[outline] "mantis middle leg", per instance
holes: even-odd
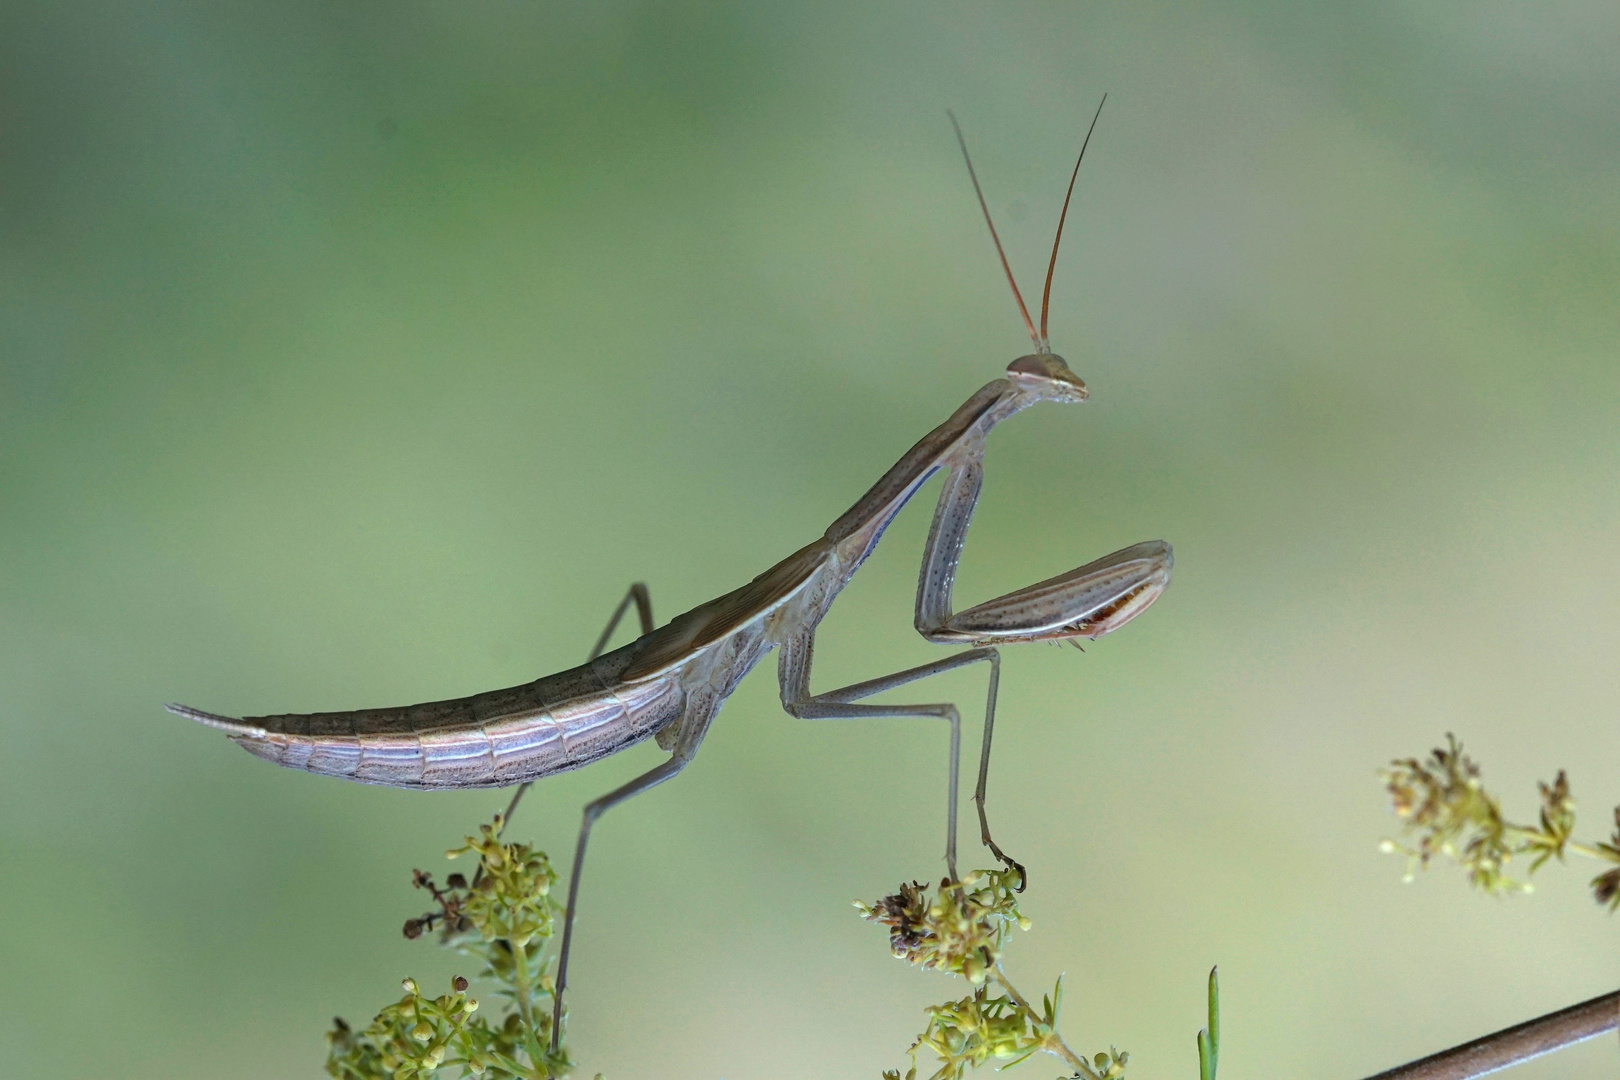
[[[809,693],[814,635],[812,630],[793,639],[783,646],[779,671],[784,710],[801,719],[852,719],[902,717],[935,717],[946,720],[950,726],[950,754],[948,787],[946,861],[950,876],[957,879],[956,844],[960,746],[960,714],[954,704],[878,705],[858,704],[862,699],[972,663],[983,662],[990,664],[984,736],[975,801],[981,826],[981,839],[997,858],[1020,873],[1020,889],[1025,875],[1024,867],[1004,854],[991,837],[984,808],[990,746],[999,681],[1000,657],[996,648],[972,648],[944,659],[819,694]]]
[[[584,808],[571,869],[554,995],[550,1049],[553,1054],[559,1050],[564,996],[583,864],[592,826],[606,810],[675,776],[689,763],[706,733],[709,717],[701,722],[690,724],[674,748],[671,758],[588,804]],[[594,644],[586,661],[593,660],[601,654],[632,602],[636,605],[642,635],[652,633],[655,628],[648,590],[642,582],[633,584],[615,609],[606,627]],[[521,785],[508,808],[506,822],[522,796],[532,785],[532,781]]]
[[[554,996],[550,1049],[555,1055],[559,1048],[563,1003],[582,869],[591,828],[599,817],[609,808],[658,785],[678,774],[694,756],[712,719],[713,708],[706,703],[707,715],[690,716],[668,760],[586,805],[572,863]]]

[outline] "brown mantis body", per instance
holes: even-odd
[[[739,588],[655,628],[645,587],[632,585],[586,664],[512,688],[400,708],[231,718],[172,704],[168,709],[223,731],[250,753],[285,766],[374,784],[430,789],[526,786],[535,779],[583,766],[653,736],[670,759],[586,806],[574,858],[556,986],[553,1050],[557,1040],[582,865],[592,823],[609,807],[675,776],[694,756],[718,710],[745,675],[773,649],[779,650],[779,682],[784,710],[804,720],[932,716],[948,722],[950,746],[946,862],[954,879],[961,715],[952,703],[867,705],[864,699],[941,672],[982,661],[991,667],[976,799],[983,841],[1003,862],[1017,866],[992,841],[984,807],[999,671],[998,643],[1099,637],[1125,624],[1150,605],[1168,584],[1173,553],[1162,540],[1135,544],[1064,574],[962,611],[952,611],[953,584],[966,532],[981,489],[985,438],[996,425],[1040,401],[1071,403],[1087,399],[1086,385],[1046,346],[1044,302],[1040,335],[1024,312],[1038,351],[1016,360],[914,446],[820,537]],[[943,660],[818,694],[810,688],[813,643],[818,624],[906,502],[937,472],[945,475],[920,570],[914,625],[928,641],[970,646]],[[634,600],[643,636],[606,654],[601,650]]]

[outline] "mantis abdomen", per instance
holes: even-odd
[[[229,733],[233,741],[254,755],[281,765],[373,784],[421,789],[503,787],[583,766],[647,738],[683,714],[687,697],[678,680],[666,677],[624,684],[616,676],[635,657],[636,642],[583,665],[518,686],[459,698],[400,707],[338,712],[231,718],[173,705],[172,710]]]

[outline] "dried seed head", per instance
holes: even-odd
[[[1604,873],[1593,879],[1591,885],[1596,902],[1600,904],[1613,907],[1620,896],[1620,868],[1615,868]]]

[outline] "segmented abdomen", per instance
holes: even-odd
[[[673,677],[623,684],[617,678],[633,657],[634,644],[586,664],[524,685],[456,699],[397,708],[252,717],[230,723],[228,718],[194,717],[226,730],[235,742],[254,755],[284,766],[379,785],[409,788],[457,788],[500,787],[583,766],[648,737],[683,713],[686,695]]]

